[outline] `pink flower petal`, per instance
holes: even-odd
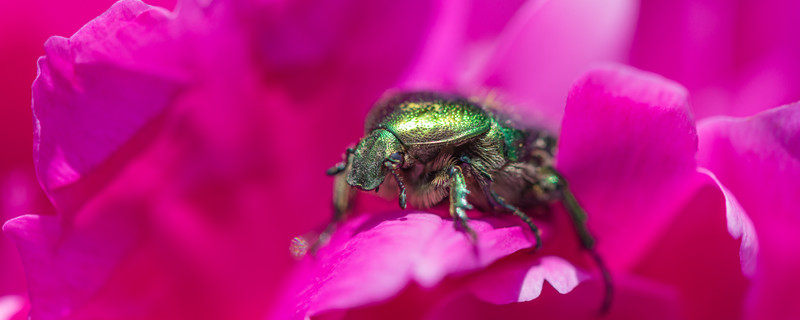
[[[363,306],[385,300],[397,294],[412,281],[431,288],[448,275],[461,274],[484,267],[502,257],[524,248],[528,248],[532,245],[520,226],[508,227],[508,222],[496,220],[471,220],[470,225],[479,236],[477,246],[473,245],[462,231],[455,230],[451,220],[444,220],[437,215],[421,213],[362,216],[347,223],[335,234],[330,244],[319,251],[317,257],[305,261],[305,267],[296,271],[296,284],[299,294],[294,298],[294,317],[303,317],[331,310]],[[498,224],[506,226],[497,228],[493,225]]]
[[[564,100],[574,79],[584,72],[590,64],[600,61],[623,61],[626,55],[636,17],[636,5],[634,1],[620,0],[599,2],[580,0],[564,1],[530,1],[519,10],[499,39],[495,48],[484,65],[474,69],[481,70],[464,78],[463,84],[497,89],[501,97],[513,105],[521,107],[545,126],[556,129],[564,110]]]
[[[538,6],[530,3],[543,1],[522,1],[518,0],[501,2],[481,0],[463,1],[439,1],[437,18],[431,28],[425,43],[412,69],[400,83],[400,87],[419,89],[456,90],[465,77],[469,77],[485,64],[496,38],[508,29],[508,22],[523,7]]]
[[[12,169],[7,176],[0,175],[0,223],[23,214],[35,212],[48,213],[52,212],[47,199],[37,182],[32,167],[29,163],[29,167]],[[26,289],[23,265],[20,260],[19,255],[12,241],[7,237],[0,236],[0,295],[23,293]]]
[[[110,276],[113,266],[132,243],[135,236],[127,232],[125,225],[115,225],[113,220],[97,221],[102,227],[94,228],[94,233],[86,232],[64,233],[57,217],[47,216],[25,215],[9,220],[3,227],[3,231],[10,235],[18,247],[26,269],[29,289],[34,306],[31,312],[32,318],[57,318],[66,317],[73,313],[75,309],[85,303],[105,284],[105,280]]]
[[[620,66],[613,65],[591,71],[576,82],[568,98],[559,145],[557,166],[567,179],[578,200],[587,211],[589,227],[596,232],[599,243],[599,251],[605,255],[609,264],[616,268],[628,266],[649,247],[656,236],[671,219],[690,192],[691,179],[696,173],[694,155],[697,148],[697,139],[694,124],[686,99],[686,91],[679,85],[655,75]]]
[[[726,186],[747,212],[758,235],[758,260],[749,303],[749,315],[754,318],[767,319],[788,319],[800,316],[800,311],[792,293],[800,286],[800,277],[796,272],[800,267],[800,250],[795,244],[800,241],[797,231],[800,227],[800,218],[797,214],[797,196],[800,192],[800,111],[800,102],[764,112],[754,117],[745,119],[713,118],[702,122],[699,128],[700,144],[698,162],[716,175],[720,182]]]
[[[636,36],[631,52],[631,62],[634,66],[661,74],[686,86],[691,91],[691,104],[698,119],[716,115],[747,116],[774,106],[793,102],[800,98],[800,62],[796,58],[800,53],[800,45],[795,35],[800,19],[800,3],[794,1],[776,0],[762,1],[672,0],[660,1],[642,1]]]
[[[27,319],[27,314],[29,307],[29,305],[24,297],[16,295],[6,295],[4,296],[0,296],[0,319],[9,320],[20,320]]]
[[[756,231],[751,220],[732,192],[724,186],[714,174],[707,169],[699,168],[697,171],[708,176],[717,184],[725,199],[725,208],[728,232],[734,239],[741,239],[740,251],[739,253],[742,272],[751,277],[755,271],[756,265],[756,258],[758,251],[758,239]]]
[[[744,303],[749,285],[749,280],[743,272],[749,263],[739,256],[748,250],[747,242],[736,240],[729,231],[735,220],[732,215],[742,213],[735,206],[735,200],[727,196],[714,180],[704,173],[696,176],[697,186],[691,188],[697,190],[660,234],[658,239],[636,263],[631,269],[635,274],[660,283],[668,284],[679,292],[680,303],[688,319],[741,319],[744,311]]]
[[[547,288],[538,299],[529,302],[498,305],[480,300],[469,293],[456,294],[442,299],[440,303],[428,313],[424,319],[521,319],[530,318],[553,319],[592,319],[596,318],[611,319],[680,319],[681,311],[677,303],[677,294],[668,288],[639,279],[628,277],[616,277],[616,296],[609,313],[603,316],[599,315],[599,300],[597,300],[597,292],[602,292],[602,280],[588,280],[568,294],[561,294]]]
[[[711,0],[705,1],[649,1],[641,3],[637,32],[631,52],[631,61],[635,66],[652,71],[679,82],[683,85],[693,88],[712,80],[727,69],[733,61],[734,52],[730,49],[734,42],[735,14],[736,2]]]
[[[474,296],[483,301],[498,304],[506,304],[514,302],[525,302],[538,298],[546,280],[558,292],[562,294],[570,293],[580,282],[590,277],[577,269],[567,261],[556,256],[543,256],[535,264],[525,263],[505,264],[488,268],[478,275],[470,285],[470,289]]]
[[[368,109],[386,89],[395,87],[415,63],[437,23],[442,18],[446,21],[462,18],[466,13],[458,12],[453,16],[445,10],[450,7],[460,10],[464,2],[442,0],[432,1],[417,0],[398,2],[379,2],[360,0],[347,0],[318,3],[290,1],[284,2],[267,2],[262,4],[240,7],[244,11],[239,13],[255,32],[255,46],[258,51],[260,62],[268,79],[289,93],[291,97],[311,106],[327,106],[319,111],[329,112],[326,121],[333,117],[360,121]],[[318,101],[313,101],[315,97],[309,93],[325,95]],[[360,133],[361,126],[354,123],[355,133]],[[348,108],[330,108],[331,105],[344,105]],[[414,22],[408,20],[413,16]]]
[[[169,45],[167,28],[171,18],[165,10],[134,0],[125,0],[117,3],[102,15],[85,26],[69,39],[54,36],[45,45],[47,56],[39,59],[39,74],[33,86],[35,161],[39,178],[48,193],[55,189],[74,183],[105,160],[149,121],[161,112],[180,89],[183,75],[177,70],[168,66],[151,52],[154,46],[164,50],[175,50]]]

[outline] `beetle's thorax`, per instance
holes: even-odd
[[[361,140],[357,146],[354,153],[352,168],[347,177],[347,183],[352,186],[365,190],[371,190],[377,188],[383,181],[389,170],[384,164],[387,158],[393,153],[402,151],[403,147],[399,140],[390,131],[379,129],[372,132]]]

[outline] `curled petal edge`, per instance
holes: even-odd
[[[21,319],[25,318],[24,314],[26,310],[26,299],[19,295],[14,295],[10,295],[0,296],[0,319]]]
[[[712,172],[706,168],[698,167],[698,172],[707,176],[713,180],[719,188],[725,199],[727,227],[729,234],[735,239],[741,239],[740,252],[739,251],[741,265],[743,274],[749,277],[753,277],[756,269],[757,259],[756,259],[759,249],[758,239],[754,225],[747,213],[730,190],[724,186]]]
[[[546,281],[560,294],[568,294],[582,282],[591,277],[587,274],[576,268],[569,262],[557,256],[545,256],[535,261],[535,265],[519,265],[502,268],[493,272],[486,272],[483,276],[476,279],[470,286],[471,294],[481,300],[494,304],[506,304],[516,302],[527,302],[540,297]]]

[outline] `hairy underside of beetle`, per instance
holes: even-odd
[[[523,208],[534,206],[545,206],[555,197],[540,187],[542,176],[542,166],[552,164],[554,139],[547,134],[539,131],[533,131],[529,134],[535,139],[548,140],[543,142],[531,141],[532,147],[527,150],[529,155],[521,158],[526,161],[509,161],[505,156],[503,146],[496,144],[498,132],[491,130],[486,134],[476,137],[457,146],[444,146],[420,150],[405,169],[399,171],[408,195],[408,202],[414,207],[420,209],[428,208],[440,204],[450,195],[451,179],[450,168],[457,166],[465,159],[469,159],[469,166],[464,172],[469,191],[468,202],[484,212],[506,210],[492,203],[489,187],[510,204]],[[378,193],[383,197],[389,199],[397,198],[399,191],[397,182],[388,174]]]

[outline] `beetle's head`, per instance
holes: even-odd
[[[402,167],[403,163],[403,146],[396,136],[388,131],[383,129],[377,129],[361,140],[356,147],[352,164],[352,168],[347,177],[347,183],[363,190],[373,190],[382,184],[385,178],[390,171]]]

